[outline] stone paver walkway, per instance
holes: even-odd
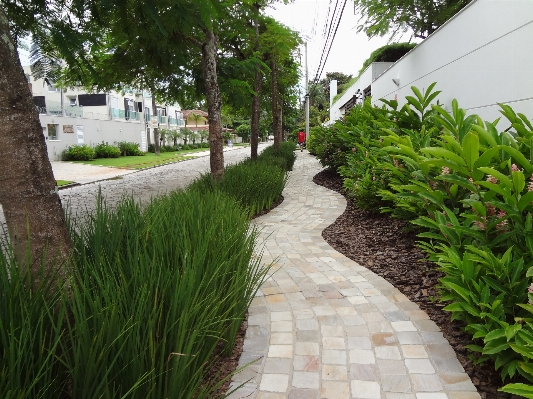
[[[233,377],[232,387],[243,386],[229,398],[284,399],[351,399],[480,399],[477,391],[437,326],[423,311],[384,279],[332,249],[322,238],[321,232],[344,211],[346,203],[341,195],[312,183],[312,177],[321,170],[319,163],[306,153],[298,153],[298,158],[284,193],[284,202],[270,213],[255,220],[261,226],[265,245],[264,262],[274,262],[273,274],[262,287],[249,310],[248,327],[239,366],[257,361]]]

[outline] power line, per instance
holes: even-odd
[[[348,0],[344,0],[344,2],[342,8],[339,13],[336,26],[327,51],[326,57],[324,58],[324,62],[322,62],[323,57],[322,56],[317,71],[317,73],[313,81],[314,84],[317,84],[327,61],[333,42],[336,36],[337,31],[341,21],[343,12],[345,8],[347,1]],[[323,51],[322,55],[324,55],[326,48],[327,44],[327,40],[326,42]],[[330,25],[330,29],[331,27],[333,25]],[[332,20],[333,22],[333,17]]]
[[[335,7],[332,16],[331,20],[329,23],[329,27],[327,36],[325,41],[324,44],[323,50],[320,58],[319,65],[317,69],[317,71],[319,70],[323,60],[326,50],[329,39],[331,34],[332,28],[335,22],[335,16],[337,9],[339,1],[340,0],[336,0]],[[328,23],[327,19],[326,21],[326,25]],[[328,10],[328,16],[329,14],[329,8]]]

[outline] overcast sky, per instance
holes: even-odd
[[[328,20],[330,20],[337,0],[295,0],[294,2],[286,5],[282,3],[276,4],[274,8],[268,8],[267,13],[283,24],[296,31],[300,32],[301,36],[308,38],[308,49],[309,79],[311,80],[315,77],[323,50],[325,38],[323,34],[329,5],[331,4],[330,14]],[[374,38],[369,40],[365,33],[357,33],[356,27],[360,16],[354,14],[353,1],[348,0],[344,11],[326,63],[320,78],[325,77],[326,72],[341,72],[347,74],[356,75],[363,63],[369,56],[371,52],[387,43],[387,38]],[[304,52],[302,47],[302,65],[306,64],[303,58]],[[343,2],[339,0],[338,14]]]

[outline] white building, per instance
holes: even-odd
[[[49,159],[54,160],[59,160],[63,150],[73,144],[87,144],[91,146],[103,142],[111,144],[122,141],[139,143],[141,150],[146,151],[148,143],[153,143],[153,133],[149,123],[157,118],[152,117],[152,99],[149,92],[126,89],[124,93],[113,92],[103,93],[88,93],[76,88],[62,89],[48,85],[41,79],[33,80],[29,66],[24,68],[39,114],[42,128],[46,139]],[[158,126],[177,131],[184,125],[179,104],[169,105],[156,104]]]
[[[478,114],[485,120],[492,121],[500,116],[498,103],[508,104],[517,112],[523,112],[529,119],[533,118],[533,0],[474,0],[435,32],[371,82],[372,104],[382,105],[379,99],[397,99],[402,106],[405,102],[405,96],[412,94],[411,86],[415,86],[423,91],[433,82],[437,82],[436,89],[443,91],[437,98],[447,110],[451,110],[451,102],[455,98],[461,108],[465,108],[468,114]],[[346,94],[331,106],[333,119],[338,119],[343,113],[342,107],[347,101]],[[362,87],[368,82],[363,82],[358,86]]]

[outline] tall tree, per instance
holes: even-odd
[[[423,39],[432,33],[460,10],[468,4],[472,0],[354,0],[355,4],[355,8],[362,16],[358,27],[358,31],[364,31],[368,37],[383,36],[390,34],[391,40],[396,36],[411,30],[414,36]]]
[[[56,184],[48,157],[44,135],[28,84],[18,57],[17,48],[9,27],[9,21],[4,6],[0,4],[0,79],[0,101],[4,106],[0,107],[0,185],[0,204],[2,205],[12,246],[21,265],[29,269],[35,278],[39,279],[39,268],[43,265],[47,271],[65,275],[67,270],[63,267],[69,259],[71,245],[61,201],[56,189]],[[35,28],[34,16],[24,20],[19,20],[18,28]]]
[[[87,58],[90,62],[90,68],[79,64],[70,64],[64,81],[70,84],[79,84],[101,90],[108,90],[124,84],[132,84],[139,87],[148,87],[156,97],[179,102],[185,94],[197,93],[199,85],[203,85],[208,111],[211,173],[214,178],[223,177],[224,169],[222,127],[220,114],[222,102],[217,78],[218,26],[225,20],[230,10],[241,5],[235,0],[216,1],[210,0],[199,0],[192,2],[185,0],[127,0],[119,2],[111,2],[100,0],[87,0],[91,5],[91,15],[83,15],[79,28],[90,32],[87,43],[83,48],[88,51]],[[200,75],[194,73],[199,68],[192,64],[198,60],[200,65]]]

